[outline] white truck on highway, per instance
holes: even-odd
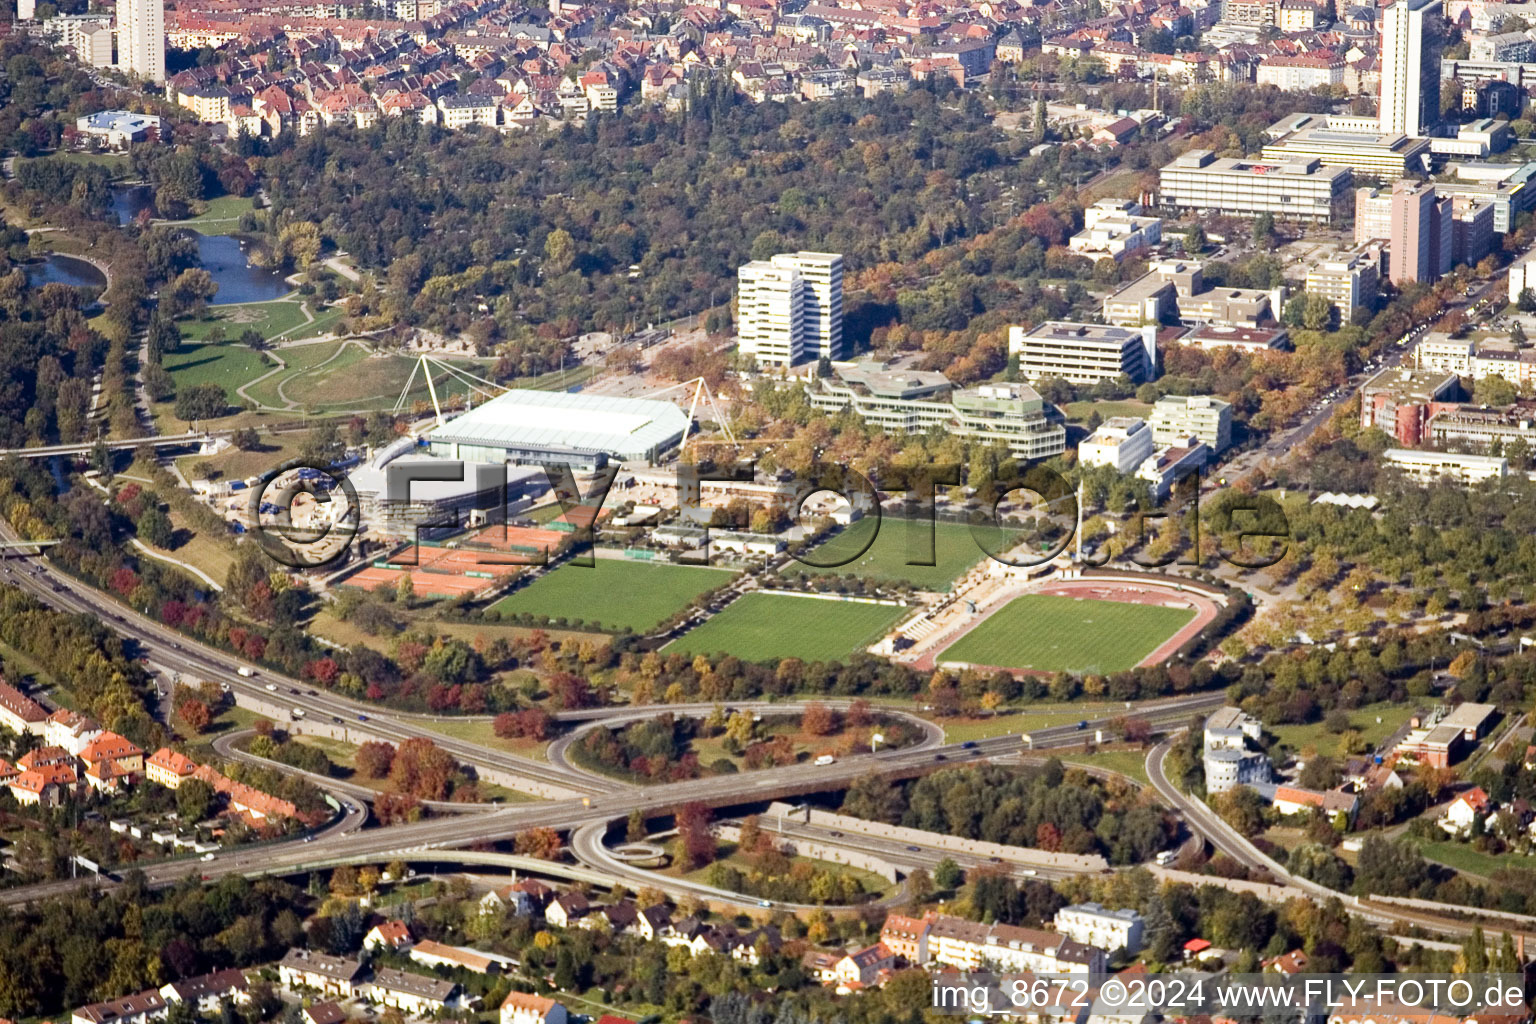
[[[243,677],[250,678],[255,676],[255,671],[248,667],[242,666],[237,669],[237,674]]]
[[[815,759],[813,763],[818,766],[826,766],[835,763],[836,759],[833,755],[827,754],[823,754]]]
[[[290,715],[293,720],[302,720],[305,716],[305,711],[301,708],[295,707],[290,710]]]

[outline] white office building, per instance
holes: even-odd
[[[805,355],[805,286],[799,272],[791,267],[782,267],[767,261],[752,261],[738,270],[738,333],[740,353],[766,365],[787,367],[803,360]]]
[[[1154,444],[1158,447],[1186,445],[1191,437],[1197,438],[1211,448],[1214,454],[1218,454],[1231,444],[1231,404],[1213,396],[1166,396],[1156,401],[1150,421]]]
[[[845,354],[842,332],[843,308],[843,257],[839,254],[802,251],[794,253],[774,255],[770,262],[777,266],[797,270],[805,287],[805,349],[807,358],[843,359]]]
[[[1110,466],[1123,475],[1133,473],[1154,451],[1152,432],[1145,420],[1138,417],[1114,417],[1105,421],[1088,437],[1078,444],[1078,462],[1085,466]]]
[[[1112,910],[1094,902],[1066,906],[1058,910],[1053,922],[1056,931],[1082,943],[1102,949],[1112,955],[1122,950],[1132,956],[1141,949],[1143,939],[1144,924],[1141,915],[1130,909]]]
[[[1353,177],[1349,167],[1326,167],[1315,157],[1275,162],[1227,157],[1218,159],[1210,150],[1194,149],[1179,156],[1160,170],[1160,188],[1164,206],[1208,213],[1254,216],[1267,212],[1279,218],[1328,224],[1339,208]]]
[[[163,84],[165,80],[165,47],[164,0],[120,0],[117,8],[118,30],[118,63],[121,70],[156,84]]]
[[[1444,479],[1464,485],[1469,485],[1491,479],[1499,479],[1508,475],[1508,461],[1503,457],[1393,448],[1384,451],[1382,455],[1384,463],[1396,467],[1413,479],[1426,483]]]
[[[1057,378],[1076,384],[1091,384],[1103,380],[1114,380],[1123,375],[1135,382],[1151,381],[1156,375],[1156,327],[1152,325],[1135,328],[1098,324],[1047,321],[1030,330],[1017,326],[1009,328],[1009,356],[1017,358],[1018,374],[1032,381]]]
[[[1529,289],[1536,295],[1536,249],[1524,254],[1510,265],[1508,273],[1508,301],[1513,304],[1518,302],[1524,290]]]
[[[1379,113],[1380,130],[1384,133],[1398,133],[1412,137],[1424,137],[1439,119],[1440,87],[1440,56],[1437,44],[1438,28],[1430,21],[1441,17],[1441,0],[1397,0],[1381,12],[1381,75]]]
[[[1250,741],[1255,744],[1262,741],[1262,723],[1236,707],[1224,707],[1211,714],[1205,722],[1203,733],[1203,761],[1208,795],[1224,792],[1240,785],[1269,782],[1271,774],[1270,760],[1264,753],[1249,748]]]

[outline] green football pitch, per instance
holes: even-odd
[[[1028,593],[1012,600],[939,655],[939,661],[1044,671],[1111,672],[1132,668],[1189,622],[1197,613],[1192,609]]]
[[[907,609],[894,605],[831,600],[783,594],[749,593],[737,599],[717,615],[665,646],[662,651],[712,655],[724,652],[754,663],[794,657],[808,662],[840,660],[878,640]]]
[[[599,625],[605,629],[644,633],[682,609],[701,594],[730,582],[732,574],[724,570],[639,561],[597,558],[591,567],[563,565],[493,605],[503,616],[527,613]]]
[[[872,518],[860,519],[803,556],[820,564],[816,566],[793,560],[783,572],[787,575],[853,575],[873,580],[909,582],[924,590],[945,591],[972,566],[986,556],[968,526],[952,523],[930,523],[884,516],[877,525]],[[1002,532],[990,527],[981,527],[979,532],[995,548]],[[932,561],[932,565],[908,563]]]

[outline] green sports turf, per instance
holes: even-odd
[[[940,654],[938,661],[1045,671],[1110,672],[1132,668],[1195,617],[1195,610],[1051,595],[1027,594],[1014,599]]]
[[[724,570],[636,561],[598,558],[592,567],[562,566],[497,602],[493,607],[505,616],[526,613],[600,625],[604,628],[644,633],[677,612],[700,594],[728,583],[734,575]]]
[[[755,663],[794,657],[809,661],[842,660],[879,639],[907,610],[899,606],[829,600],[781,594],[748,593],[730,604],[724,611],[664,647],[662,651],[712,655],[724,652]]]
[[[926,590],[943,591],[986,555],[967,526],[951,523],[932,523],[933,565],[913,565],[908,562],[927,560],[929,524],[886,516],[877,525],[872,518],[861,519],[807,553],[806,557],[821,563],[839,563],[822,568],[793,560],[784,571],[786,575],[854,575],[872,580],[906,581]],[[862,554],[855,556],[874,533],[874,540]]]

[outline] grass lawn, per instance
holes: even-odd
[[[898,606],[826,600],[782,594],[748,593],[700,626],[666,645],[662,651],[688,654],[725,652],[749,661],[774,661],[795,656],[808,662],[840,660],[878,640],[906,610]]]
[[[219,344],[204,344],[184,342],[178,350],[163,357],[164,366],[171,374],[178,390],[209,382],[218,384],[224,388],[227,399],[231,406],[239,406],[240,402],[236,389],[268,371],[269,367],[258,353],[243,345],[231,341]],[[165,403],[170,408],[174,403]]]
[[[815,871],[825,871],[840,876],[847,875],[857,879],[866,894],[882,895],[891,888],[892,883],[875,873],[846,865],[814,858],[796,856],[789,859],[791,865],[805,864]],[[711,864],[687,873],[682,870],[682,860],[676,839],[665,844],[671,855],[671,866],[659,873],[670,875],[699,884],[708,884],[708,876]],[[752,858],[738,852],[735,843],[722,842],[717,846],[718,854],[714,863],[722,863],[735,868],[745,875],[753,874],[756,870]],[[771,822],[766,818],[761,822],[765,831],[771,830]]]
[[[298,376],[283,389],[289,399],[300,406],[321,411],[336,410],[367,410],[392,407],[418,364],[416,359],[400,355],[372,357],[354,348],[348,354],[325,367],[323,372]],[[440,399],[463,391],[463,385],[455,382],[447,371],[438,371],[433,378]],[[418,372],[409,397],[413,400],[429,401],[430,395],[425,379]],[[452,360],[446,362],[485,377],[486,366],[476,361]]]
[[[877,523],[871,517],[859,520],[808,553],[807,557],[819,563],[842,563],[823,568],[793,561],[785,570],[785,575],[852,575],[874,580],[907,581],[925,590],[943,591],[986,555],[967,526],[951,523],[932,523],[932,556],[929,555],[929,524],[886,516]],[[932,560],[934,565],[908,564]]]
[[[1039,729],[1126,713],[1123,703],[1101,702],[1037,707],[1031,704],[1014,711],[1005,710],[988,717],[944,719],[940,721],[948,743],[989,738],[1001,735],[1027,733]]]
[[[227,195],[209,200],[202,204],[203,210],[195,216],[176,223],[191,227],[202,234],[209,235],[229,234],[238,230],[238,221],[242,215],[254,209],[254,200],[249,197],[239,197]]]
[[[1078,753],[1063,753],[1061,756],[1063,763],[1071,765],[1085,765],[1112,770],[1134,779],[1145,786],[1149,786],[1150,782],[1145,769],[1146,752],[1136,749],[1126,749],[1106,750],[1102,749],[1090,754]]]
[[[254,329],[268,339],[297,329],[306,323],[301,301],[284,299],[276,299],[266,302],[234,304],[208,307],[204,316],[177,322],[183,338],[199,341],[205,339],[215,326],[222,327],[227,340],[232,341],[248,328]]]
[[[396,605],[393,611],[408,623],[408,628],[461,639],[471,643],[482,637],[493,640],[498,637],[507,639],[526,638],[536,632],[542,632],[547,638],[566,643],[579,643],[584,640],[605,641],[604,637],[578,631],[554,629],[538,630],[531,628],[483,623],[444,622],[431,618],[430,605],[403,611]],[[387,652],[393,648],[393,637],[371,636],[352,624],[335,618],[328,608],[321,608],[306,627],[315,634],[340,645],[371,647]]]
[[[365,353],[355,346],[347,346],[349,351],[343,353],[343,341],[314,343],[284,348],[272,354],[286,365],[286,369],[267,377],[251,387],[247,393],[261,405],[277,409],[287,408],[287,403],[279,389],[302,375],[332,370],[344,365],[350,365],[365,357]]]
[[[1348,711],[1352,730],[1358,734],[1363,744],[1373,750],[1389,737],[1411,716],[1416,705],[1412,703],[1381,702]],[[1281,744],[1298,753],[1309,750],[1328,756],[1346,757],[1355,752],[1342,750],[1340,742],[1341,734],[1332,733],[1320,721],[1301,725],[1283,725],[1266,727],[1266,731],[1273,733]]]
[[[74,164],[102,166],[111,173],[113,179],[122,179],[132,172],[132,167],[128,153],[97,153],[73,151],[66,151],[32,159],[37,160],[59,160]]]
[[[206,461],[226,479],[244,479],[257,476],[298,456],[306,437],[299,433],[286,433],[278,435],[263,435],[261,450],[245,451],[232,446],[224,451],[213,455],[187,455],[177,459],[178,468],[190,479],[197,477],[194,467]]]
[[[340,770],[336,773],[337,777],[380,793],[395,791],[389,779],[373,779],[357,774],[355,767],[356,745],[333,738],[306,734],[295,736],[296,740],[304,745],[322,750]],[[499,785],[481,783],[477,785],[482,801],[524,802],[536,799],[528,794],[518,792]]]
[[[1522,869],[1536,872],[1536,857],[1529,857],[1516,853],[1493,855],[1478,851],[1471,844],[1448,840],[1443,841],[1415,839],[1410,837],[1406,840],[1416,846],[1425,858],[1468,874],[1486,877],[1501,869]]]
[[[730,582],[734,574],[722,570],[638,561],[597,558],[591,568],[563,565],[497,602],[493,607],[504,616],[523,613],[546,615],[553,619],[581,620],[590,625],[601,624],[602,628],[644,633],[689,604],[697,595]]]
[[[1153,405],[1132,400],[1110,400],[1094,401],[1090,400],[1067,403],[1061,407],[1068,420],[1076,422],[1086,421],[1095,409],[1104,420],[1116,416],[1130,416],[1144,418],[1150,415]]]
[[[939,660],[1043,671],[1076,671],[1111,672],[1130,669],[1192,619],[1195,611],[1127,603],[1034,594],[1026,594],[1011,601],[942,653]]]
[[[491,721],[458,719],[418,719],[417,723],[428,729],[456,739],[530,758],[545,760],[549,742],[523,738],[512,739],[496,737]]]

